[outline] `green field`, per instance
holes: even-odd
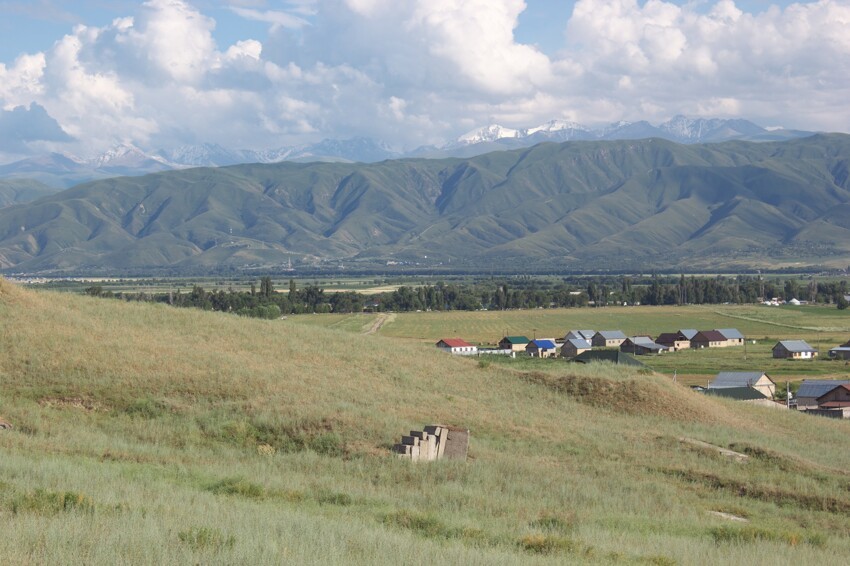
[[[15,427],[0,431],[0,520],[0,561],[4,564],[576,564],[837,564],[846,562],[850,531],[850,439],[848,423],[703,397],[661,375],[600,365],[515,366],[445,356],[426,343],[445,329],[503,334],[498,325],[531,313],[452,313],[441,327],[436,313],[397,314],[372,335],[364,335],[374,318],[307,315],[266,322],[223,314],[20,289],[0,280],[0,418]],[[463,426],[472,431],[468,461],[413,464],[389,455],[400,435],[429,423]],[[580,326],[600,313],[589,310],[532,313],[552,325]],[[747,462],[735,461],[693,439],[750,455]],[[658,320],[680,320],[685,311],[657,311]],[[642,310],[604,310],[612,318]]]
[[[570,329],[621,330],[628,335],[647,334],[652,336],[685,328],[707,329],[738,328],[748,339],[747,346],[696,351],[688,350],[640,358],[644,363],[661,373],[676,376],[688,384],[702,384],[721,371],[763,371],[780,380],[798,381],[807,378],[847,378],[850,374],[850,366],[824,358],[813,361],[786,361],[772,358],[771,348],[781,339],[804,339],[824,353],[830,348],[850,340],[850,313],[826,306],[772,307],[749,305],[714,305],[675,307],[623,307],[521,310],[504,311],[392,313],[377,333],[390,337],[433,343],[441,338],[458,336],[476,344],[493,345],[504,335],[525,335],[529,337],[563,337]],[[291,317],[293,323],[324,326],[358,332],[370,328],[377,315],[358,314],[354,315],[324,315]],[[545,368],[556,362],[538,360],[534,362]]]

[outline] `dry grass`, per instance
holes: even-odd
[[[0,413],[16,428],[0,431],[0,515],[4,522],[0,559],[3,563],[61,563],[70,556],[87,563],[399,563],[506,564],[584,562],[682,564],[715,563],[840,563],[850,534],[846,473],[850,463],[847,424],[701,397],[664,377],[598,364],[581,367],[562,364],[540,372],[450,357],[421,344],[279,321],[259,321],[217,314],[21,290],[0,280]],[[414,466],[389,456],[388,448],[402,433],[434,421],[472,429],[469,462]],[[675,439],[684,436],[751,453],[749,464],[734,464],[714,454],[686,449]],[[707,512],[719,509],[748,517],[752,531],[717,530],[723,521]]]

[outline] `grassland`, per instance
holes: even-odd
[[[850,531],[850,438],[847,423],[704,398],[662,376],[599,365],[580,367],[561,365],[542,371],[444,356],[422,341],[387,337],[410,323],[401,315],[371,336],[358,332],[371,318],[333,319],[310,315],[274,321],[20,289],[0,280],[0,416],[16,428],[0,431],[0,521],[0,562],[7,564],[85,563],[90,564],[278,564],[282,563],[527,564],[599,563],[610,564],[829,564],[846,562]],[[433,422],[469,427],[472,432],[469,461],[416,465],[390,457],[388,448],[403,432]],[[738,462],[679,439],[696,439],[750,454],[748,463]],[[748,520],[732,521],[717,511]]]
[[[772,359],[772,348],[779,340],[804,339],[823,352],[850,339],[850,313],[828,306],[797,306],[769,307],[753,305],[711,305],[674,307],[622,307],[494,311],[397,313],[380,327],[380,335],[432,344],[443,337],[458,336],[477,344],[494,345],[504,335],[525,335],[529,337],[561,337],[572,329],[619,329],[628,334],[647,334],[652,336],[684,328],[708,329],[737,328],[749,339],[746,347],[683,351],[658,356],[644,357],[642,361],[660,373],[677,376],[684,384],[704,384],[720,371],[764,371],[779,380],[793,382],[808,378],[850,378],[850,366],[823,358],[810,362]],[[375,315],[356,314],[295,317],[293,323],[329,327],[357,332],[369,327]],[[511,363],[528,367],[532,364],[545,371],[551,366],[560,371],[560,361],[533,360]]]

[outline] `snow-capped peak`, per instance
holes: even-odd
[[[575,122],[562,120],[553,119],[539,126],[530,128],[526,130],[526,135],[532,135],[539,132],[549,133],[567,130],[590,131],[587,127]]]
[[[112,167],[134,167],[144,162],[154,161],[161,164],[166,167],[172,166],[167,160],[160,156],[148,154],[134,145],[130,144],[120,144],[91,159],[88,163],[95,168]]]
[[[507,128],[496,124],[492,124],[466,133],[459,137],[457,141],[461,144],[472,144],[496,140],[504,138],[516,138],[521,136],[519,130]]]

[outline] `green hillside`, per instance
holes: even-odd
[[[181,564],[379,563],[430,564],[608,563],[613,564],[832,564],[845,562],[850,526],[850,443],[846,423],[703,397],[662,377],[605,366],[528,371],[445,356],[426,345],[293,323],[289,320],[261,321],[220,314],[24,290],[0,280],[0,419],[15,427],[0,430],[0,514],[4,527],[0,553],[2,564],[86,563]],[[390,456],[388,448],[401,434],[431,422],[470,428],[470,456],[467,462],[408,463]],[[750,455],[740,463],[695,440]]]
[[[197,169],[86,183],[30,205],[0,210],[0,268],[28,271],[61,270],[98,271],[176,269],[207,269],[220,266],[271,268],[288,262],[292,256],[297,265],[338,258],[376,267],[390,260],[435,265],[517,269],[522,267],[643,269],[650,268],[701,269],[822,265],[845,266],[850,258],[850,227],[846,221],[850,198],[850,136],[835,134],[774,143],[733,142],[687,146],[656,139],[635,141],[547,143],[528,149],[499,152],[467,159],[385,161],[377,164],[289,163]]]
[[[44,196],[55,194],[58,190],[37,181],[28,179],[0,179],[0,208],[6,207],[16,204],[28,203]]]

